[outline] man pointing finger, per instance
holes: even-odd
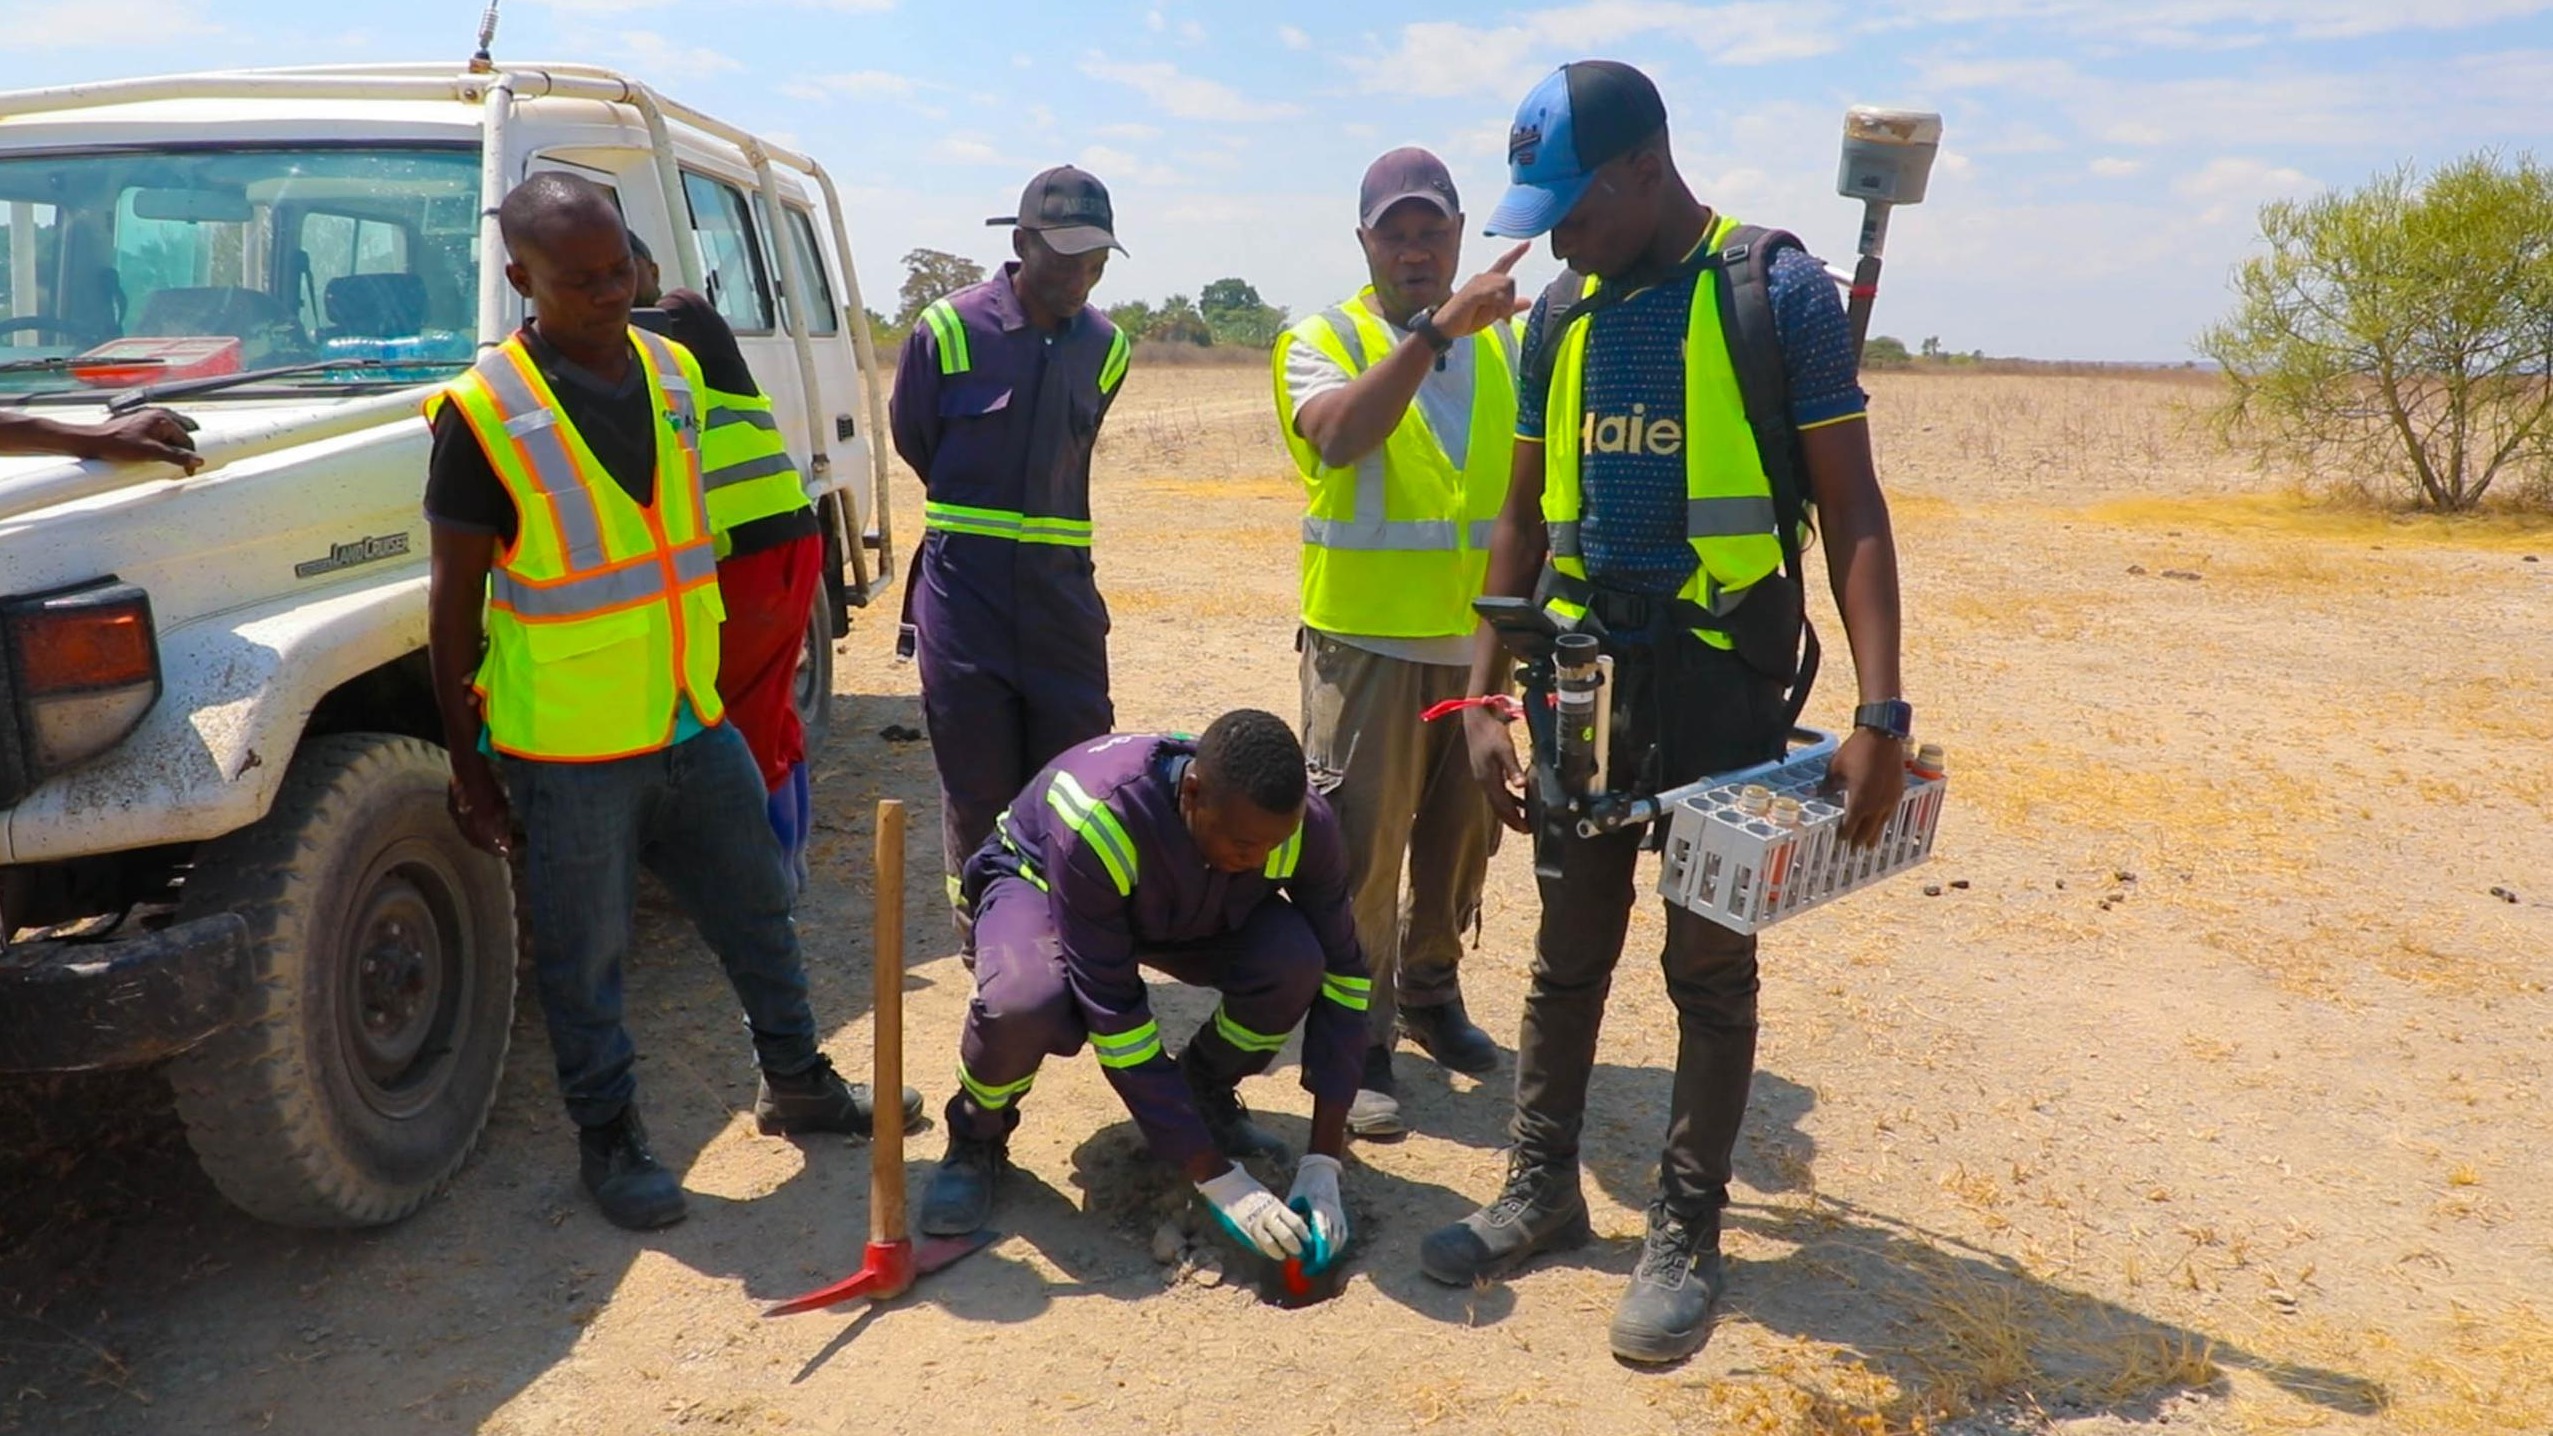
[[[1450,1069],[1477,1074],[1495,1066],[1496,1045],[1467,1017],[1456,975],[1461,933],[1476,912],[1497,828],[1485,796],[1469,781],[1460,724],[1422,725],[1425,708],[1463,695],[1490,530],[1508,483],[1514,432],[1517,296],[1511,269],[1530,249],[1520,244],[1456,291],[1463,217],[1450,174],[1436,156],[1414,147],[1382,155],[1364,176],[1357,233],[1372,281],[1360,294],[1295,326],[1276,344],[1273,361],[1280,425],[1308,492],[1302,551],[1300,662],[1305,747],[1316,785],[1331,799],[1348,845],[1355,921],[1375,979],[1364,1071],[1349,1128],[1364,1137],[1404,1132],[1390,1060],[1397,1028]]]

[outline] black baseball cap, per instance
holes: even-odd
[[[1449,219],[1461,213],[1460,202],[1450,173],[1439,158],[1423,148],[1405,147],[1388,152],[1373,162],[1363,178],[1358,208],[1363,226],[1372,230],[1390,209],[1405,200],[1425,201]]]
[[[1051,248],[1062,254],[1077,255],[1103,248],[1126,252],[1113,235],[1113,209],[1106,187],[1095,177],[1070,165],[1048,169],[1034,177],[1023,192],[1017,216],[997,216],[987,220],[989,226],[1013,226],[1037,232]]]
[[[1510,188],[1488,220],[1487,234],[1524,240],[1546,233],[1566,217],[1589,187],[1596,168],[1628,152],[1666,126],[1666,111],[1656,86],[1640,70],[1621,62],[1597,60],[1565,64],[1534,88],[1520,107],[1509,135]]]

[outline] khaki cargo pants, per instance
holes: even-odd
[[[1463,696],[1469,673],[1461,666],[1422,664],[1375,654],[1307,629],[1299,637],[1303,740],[1314,788],[1324,793],[1340,821],[1350,864],[1354,921],[1375,981],[1369,1011],[1371,1040],[1388,1051],[1400,1007],[1440,1006],[1460,998],[1457,971],[1463,933],[1477,918],[1488,858],[1495,851],[1499,831],[1487,801],[1470,776],[1461,722],[1421,723],[1420,714],[1436,702]]]

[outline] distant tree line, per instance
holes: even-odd
[[[1110,306],[1105,311],[1112,322],[1137,343],[1269,349],[1290,323],[1286,307],[1268,305],[1254,286],[1240,277],[1227,277],[1208,284],[1196,297],[1176,293],[1157,303],[1137,299]],[[899,309],[893,318],[867,311],[874,339],[881,350],[892,354],[899,347],[925,307],[948,294],[984,280],[986,271],[972,259],[919,247],[903,256],[905,278],[899,292]]]

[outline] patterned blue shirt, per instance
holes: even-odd
[[[1631,437],[1648,434],[1661,418],[1684,424],[1683,348],[1697,276],[1689,275],[1673,283],[1641,291],[1589,318],[1582,401],[1583,412],[1600,420],[1623,419],[1624,442],[1598,447],[1582,455],[1582,548],[1590,580],[1605,587],[1650,596],[1672,596],[1689,578],[1696,560],[1686,534],[1685,462],[1680,448],[1659,454]],[[1867,408],[1845,311],[1822,262],[1796,248],[1779,251],[1768,270],[1768,289],[1782,343],[1793,423],[1803,429],[1862,417]],[[1543,437],[1548,394],[1529,387],[1518,396],[1518,436],[1538,443]],[[1522,349],[1537,353],[1547,318],[1546,302],[1535,304]]]

